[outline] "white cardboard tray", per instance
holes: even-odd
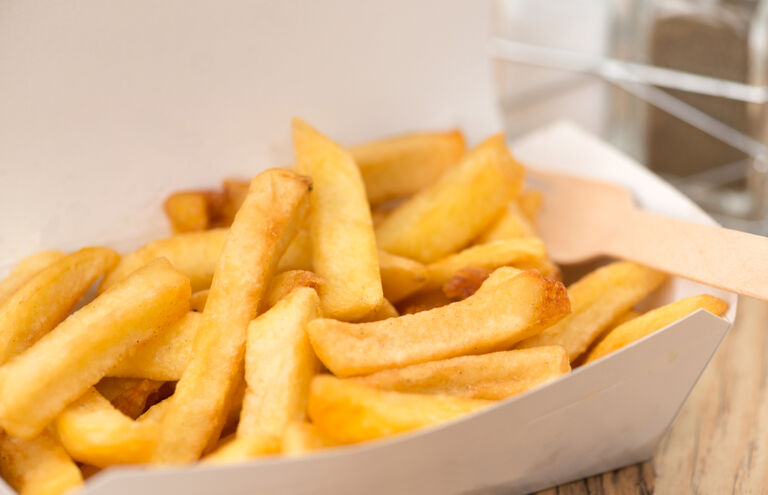
[[[460,126],[473,142],[498,128],[489,63],[484,55],[489,13],[486,2],[392,0],[375,4],[350,0],[261,2],[185,0],[148,1],[86,0],[41,4],[19,0],[6,0],[0,18],[0,209],[0,272],[28,252],[44,248],[71,249],[98,242],[127,250],[166,231],[158,205],[172,188],[210,186],[225,176],[246,177],[289,160],[288,119],[297,113],[345,144],[402,131]],[[295,459],[268,459],[236,466],[156,470],[123,468],[105,471],[87,482],[84,494],[222,493],[339,494],[418,493],[523,493],[649,458],[728,329],[729,322],[701,311],[611,356],[556,381],[457,422],[410,435]],[[512,150],[525,164],[620,182],[632,189],[643,208],[698,222],[712,222],[688,200],[639,165],[570,124],[562,122],[514,141]],[[676,278],[656,298],[659,303],[707,291],[731,302],[728,320],[735,315],[736,297]],[[3,483],[0,493],[12,493]]]

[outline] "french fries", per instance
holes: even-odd
[[[6,278],[0,281],[0,305],[27,282],[31,278],[45,268],[66,256],[63,252],[52,250],[47,250],[28,256],[16,265]]]
[[[80,470],[67,453],[54,437],[47,432],[43,432],[37,437],[27,440],[16,438],[4,432],[0,432],[0,473],[5,481],[9,484],[21,495],[59,495],[70,491],[80,486],[83,480]]]
[[[51,264],[32,277],[0,306],[0,365],[11,357],[26,349],[61,322],[74,307],[94,281],[117,264],[120,256],[114,251],[107,248],[94,247],[82,249]]]
[[[477,239],[477,243],[482,244],[500,240],[521,238],[536,237],[536,231],[534,226],[530,219],[523,213],[518,200],[512,200],[507,206],[503,214]]]
[[[165,257],[179,271],[189,278],[193,292],[209,288],[217,261],[223,248],[228,233],[228,229],[214,229],[208,231],[179,234],[163,239],[151,242],[138,250],[124,257],[116,268],[106,276],[99,288],[100,294],[113,285],[156,258]]]
[[[101,378],[138,343],[152,337],[187,313],[190,290],[188,279],[174,270],[166,260],[159,259],[144,267],[69,317],[25,352],[0,368],[0,425],[12,435],[26,439],[33,439],[67,405],[81,395]]]
[[[190,300],[190,310],[194,312],[201,312],[204,310],[207,299],[209,293],[209,289],[205,289],[192,293]]]
[[[210,223],[209,212],[209,197],[205,192],[187,191],[173,194],[167,198],[164,204],[164,210],[171,224],[172,229],[174,233],[182,233],[198,231],[202,231],[208,228]]]
[[[310,220],[314,271],[326,281],[319,289],[324,314],[330,317],[347,320],[353,320],[363,317],[382,304],[383,294],[375,239],[370,212],[359,170],[351,156],[342,148],[299,119],[293,119],[292,126],[297,168],[301,172],[313,178],[313,192],[310,198],[311,209]]]
[[[585,360],[585,364],[594,361],[650,334],[694,312],[700,308],[721,317],[728,309],[727,303],[716,297],[708,295],[701,295],[686,298],[664,306],[657,308],[630,320],[618,326],[612,330],[594,347]]]
[[[155,380],[143,379],[138,381],[132,386],[127,388],[110,400],[115,409],[131,419],[136,419],[144,413],[150,400],[159,393],[165,382]]]
[[[397,310],[388,300],[384,299],[381,305],[368,314],[364,317],[358,320],[357,319],[357,323],[370,322],[378,321],[390,318],[398,317],[399,315]]]
[[[207,464],[228,464],[242,462],[252,458],[266,455],[279,453],[280,449],[279,441],[272,436],[262,437],[250,436],[252,437],[233,437],[229,438],[203,459],[203,462]]]
[[[492,400],[500,400],[524,392],[568,373],[571,369],[567,353],[564,348],[557,346],[551,346],[520,350],[503,351],[479,355],[465,356],[413,365],[401,368],[384,370],[367,376],[349,379],[362,384],[380,389],[408,393],[447,395],[470,398]]]
[[[368,143],[350,148],[350,152],[359,167],[365,186],[368,201],[373,204],[397,197],[413,194],[435,182],[446,170],[457,165],[465,152],[465,142],[461,132],[456,130],[442,133],[417,133]]]
[[[320,319],[310,322],[307,329],[311,343],[321,361],[335,375],[343,377],[370,373],[385,369],[469,354],[477,354],[510,348],[517,342],[537,334],[569,313],[570,308],[567,291],[561,283],[544,278],[536,272],[525,272],[505,267],[495,271],[475,294],[468,299],[440,308],[398,318],[392,318],[376,322],[355,324],[326,319]]]
[[[281,441],[280,451],[284,455],[295,456],[304,454],[310,451],[331,447],[339,445],[339,443],[318,430],[317,426],[305,421],[292,421],[286,428]]]
[[[66,450],[75,460],[95,466],[102,467],[118,464],[134,464],[148,462],[156,445],[160,425],[158,420],[147,420],[135,421],[123,414],[92,387],[84,395],[68,406],[54,419],[53,428],[58,438]]]
[[[298,232],[283,255],[278,266],[278,272],[297,270],[312,271],[313,267],[312,256],[313,256],[311,235],[307,229],[302,228]]]
[[[304,329],[308,322],[320,316],[320,301],[314,289],[304,287],[296,289],[249,325],[246,349],[245,374],[247,387],[237,432],[237,440],[242,443],[256,442],[263,445],[265,438],[272,438],[274,444],[278,445],[288,422],[305,418],[306,404],[310,381],[318,371],[319,363],[309,342]]]
[[[270,308],[293,291],[301,287],[309,287],[317,291],[324,281],[322,277],[312,272],[301,270],[290,270],[276,275],[271,282],[262,303],[261,312],[265,311]]]
[[[482,232],[498,215],[507,203],[516,197],[522,187],[523,167],[512,158],[502,136],[498,135],[487,139],[464,157],[459,165],[450,169],[434,184],[422,190],[404,203],[388,216],[376,230],[378,245],[381,249],[425,263],[433,262],[465,246]]]
[[[323,434],[341,443],[351,443],[371,440],[433,425],[475,412],[492,404],[492,401],[447,396],[410,394],[379,390],[348,380],[342,380],[329,375],[319,375],[313,379],[309,398],[308,413],[312,421]]]
[[[180,379],[192,356],[193,342],[203,319],[203,314],[195,312],[189,312],[158,335],[138,345],[131,358],[122,360],[109,370],[108,376],[127,378],[145,378],[163,381],[175,381]]]
[[[421,289],[428,281],[428,274],[427,269],[423,264],[407,258],[395,255],[379,250],[378,252],[383,294],[388,301],[395,303],[402,300]]]
[[[573,305],[573,313],[548,329],[517,344],[516,348],[526,348],[550,345],[561,345],[567,350],[572,363],[609,327],[610,323],[660,286],[668,278],[664,274],[631,262],[615,262],[594,271],[569,287],[568,293]]]
[[[442,292],[449,300],[462,300],[474,294],[491,273],[489,270],[475,267],[467,267],[457,271],[452,277],[443,284],[442,288]]]
[[[283,253],[299,228],[311,183],[308,178],[289,171],[271,169],[255,177],[252,182],[248,194],[233,223],[213,278],[202,321],[195,337],[192,357],[176,387],[176,391],[163,419],[159,442],[152,461],[159,464],[191,462],[199,458],[205,448],[215,440],[224,424],[228,396],[233,394],[242,369],[247,326],[257,313],[261,299]]]

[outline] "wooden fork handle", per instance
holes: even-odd
[[[685,278],[747,296],[768,300],[768,237],[731,230],[716,226],[695,224],[639,210],[631,210],[626,219],[607,240],[605,248],[607,254],[630,260]]]

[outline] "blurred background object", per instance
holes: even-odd
[[[494,33],[490,46],[491,56],[496,59],[497,84],[507,130],[512,137],[557,119],[569,119],[606,139],[674,184],[727,226],[768,235],[768,5],[768,0],[670,1],[619,0],[608,2],[589,0],[497,0]]]

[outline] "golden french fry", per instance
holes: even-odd
[[[442,288],[442,292],[448,299],[456,301],[465,299],[474,294],[480,288],[482,284],[490,275],[491,271],[486,269],[473,267],[467,267],[457,271],[450,279],[443,284]]]
[[[303,270],[291,270],[285,272],[279,273],[273,277],[270,283],[261,305],[261,312],[265,311],[275,305],[279,301],[296,289],[302,287],[308,287],[317,291],[324,281],[322,277],[312,272]]]
[[[312,239],[308,230],[303,228],[298,231],[298,232],[283,255],[278,266],[278,272],[282,272],[292,270],[297,270],[312,271],[313,267],[312,260],[313,256],[312,245]]]
[[[588,349],[592,342],[599,337],[618,316],[628,310],[661,285],[668,278],[665,274],[631,262],[615,262],[595,270],[570,286],[568,292],[572,302],[573,313],[541,333],[518,343],[516,348],[525,348],[554,345],[561,345],[566,349],[572,362]]]
[[[724,301],[711,295],[700,295],[683,299],[652,310],[618,326],[612,330],[594,347],[585,360],[585,364],[596,360],[663,328],[701,308],[721,317],[727,310],[729,305]]]
[[[492,404],[492,401],[435,395],[408,394],[397,392],[379,390],[348,380],[342,380],[329,375],[317,375],[312,382],[308,406],[308,413],[312,421],[322,433],[342,443],[354,443],[388,436],[448,421],[479,410]]]
[[[378,253],[379,257],[380,273],[382,283],[383,293],[386,299],[394,303],[398,302],[417,291],[427,283],[427,269],[423,264],[405,257],[395,255],[379,250]]]
[[[142,379],[104,377],[93,387],[110,402],[122,394],[139,385],[144,380]]]
[[[154,380],[144,379],[136,382],[133,386],[129,387],[109,401],[113,405],[115,409],[131,419],[136,419],[144,413],[151,398],[157,394],[165,382]]]
[[[5,279],[0,282],[0,305],[25,284],[34,276],[45,268],[65,257],[65,253],[59,251],[50,250],[37,253],[27,257],[17,264]]]
[[[228,234],[228,229],[215,229],[210,231],[179,234],[151,242],[138,250],[124,257],[116,268],[106,276],[99,288],[100,294],[113,285],[156,258],[165,257],[179,271],[189,278],[193,292],[209,288],[211,282],[216,263],[222,250]]]
[[[617,317],[609,326],[611,330],[616,327],[633,319],[641,315],[642,313],[634,309],[630,309]]]
[[[497,352],[480,355],[462,356],[444,360],[417,364],[401,368],[385,370],[367,376],[350,379],[362,384],[381,389],[409,393],[448,395],[479,399],[498,400],[524,392],[568,373],[571,369],[567,353],[563,347],[556,346]]]
[[[148,462],[156,445],[160,424],[158,420],[145,420],[135,421],[123,414],[96,390],[91,388],[82,396],[59,413],[53,422],[53,429],[65,449],[75,460],[99,467],[105,467],[117,464],[134,464]]]
[[[209,197],[207,193],[202,191],[186,191],[172,194],[165,201],[164,206],[164,210],[174,233],[181,233],[197,231],[202,231],[208,228],[210,220],[209,215]]]
[[[168,261],[161,259],[151,263],[70,316],[25,352],[0,368],[0,425],[14,436],[29,439],[36,435],[65,407],[98,381],[137,344],[155,335],[187,313],[190,290],[188,279],[173,269]]]
[[[522,212],[517,199],[508,203],[506,208],[500,217],[493,222],[489,227],[475,242],[479,244],[483,244],[500,240],[522,238],[537,237],[535,229],[533,225],[526,215]]]
[[[441,291],[436,291],[432,292],[422,292],[410,296],[398,304],[398,309],[401,315],[413,314],[441,307],[453,302]]]
[[[514,344],[538,333],[563,318],[570,310],[567,291],[561,283],[546,279],[536,272],[521,272],[515,269],[505,267],[496,270],[473,296],[462,301],[421,313],[369,323],[352,324],[328,319],[318,319],[309,323],[307,329],[312,346],[320,359],[328,369],[338,376],[348,376],[366,374],[389,368],[448,358],[466,354],[478,354],[510,348]]]
[[[57,440],[49,432],[43,432],[38,436],[29,440],[25,440],[13,437],[5,432],[0,432],[0,473],[3,479],[21,495],[62,495],[79,487],[83,480],[80,470]]]
[[[337,441],[320,432],[315,425],[305,421],[292,421],[286,428],[281,441],[281,445],[280,449],[282,454],[294,456],[304,454],[310,451],[331,447],[339,445]]]
[[[245,375],[247,386],[237,432],[238,439],[249,438],[272,438],[277,446],[289,421],[304,419],[310,381],[319,368],[319,363],[306,335],[305,328],[308,322],[320,316],[320,302],[316,292],[311,288],[302,287],[293,291],[269,310],[251,322],[248,328],[245,364]]]
[[[390,318],[398,317],[399,315],[397,310],[388,300],[384,299],[381,305],[370,313],[364,317],[356,321],[356,323],[371,322],[379,321]]]
[[[120,361],[108,371],[108,376],[126,378],[144,378],[163,381],[176,381],[181,377],[191,358],[194,339],[203,318],[202,313],[191,312],[168,327],[161,333],[138,345],[132,355],[128,356]]]
[[[543,243],[537,238],[519,238],[515,239],[502,240],[470,247],[427,265],[428,281],[420,290],[425,292],[439,290],[460,270],[467,267],[471,267],[489,270],[491,271],[502,266],[524,266],[528,268],[546,259],[546,253]]]
[[[222,202],[214,213],[215,223],[220,226],[230,226],[235,217],[237,212],[247,196],[248,190],[250,185],[250,181],[245,181],[230,179],[225,179],[222,184]]]
[[[120,255],[108,248],[93,247],[79,250],[55,262],[37,273],[0,306],[0,364],[26,349],[61,322],[74,307],[94,281],[117,264]]]
[[[350,148],[350,152],[358,165],[364,182],[368,200],[373,204],[393,198],[412,194],[433,183],[448,169],[457,165],[465,152],[465,143],[461,131],[455,130],[450,132],[416,133],[368,143]]]
[[[199,458],[205,448],[217,439],[228,413],[227,406],[243,368],[243,358],[248,324],[256,316],[260,301],[287,245],[296,233],[303,217],[311,182],[308,178],[286,170],[270,169],[253,178],[248,195],[236,216],[217,266],[201,323],[194,340],[192,358],[177,384],[173,399],[165,413],[159,442],[152,461],[161,464],[191,462]]]
[[[535,226],[539,211],[542,205],[543,199],[541,192],[533,190],[521,191],[517,199],[521,211],[532,225]]]
[[[506,204],[517,195],[522,185],[523,167],[511,157],[501,134],[486,140],[465,156],[458,166],[450,169],[434,184],[424,189],[405,202],[387,217],[376,230],[378,245],[381,249],[425,263],[433,262],[465,246],[482,232],[500,213]]]
[[[193,293],[190,299],[190,309],[191,311],[200,313],[204,310],[207,300],[209,292],[209,289],[205,289]]]
[[[324,315],[345,320],[354,320],[364,316],[382,304],[383,294],[375,239],[370,212],[360,172],[348,152],[301,120],[295,118],[291,121],[297,169],[313,178],[313,191],[310,197],[310,233],[312,240],[313,270],[326,281],[319,290]]]
[[[206,464],[228,464],[242,462],[252,458],[272,454],[276,454],[280,452],[280,441],[271,436],[263,437],[245,437],[233,436],[225,441],[217,448],[207,456],[203,458],[202,462]]]

